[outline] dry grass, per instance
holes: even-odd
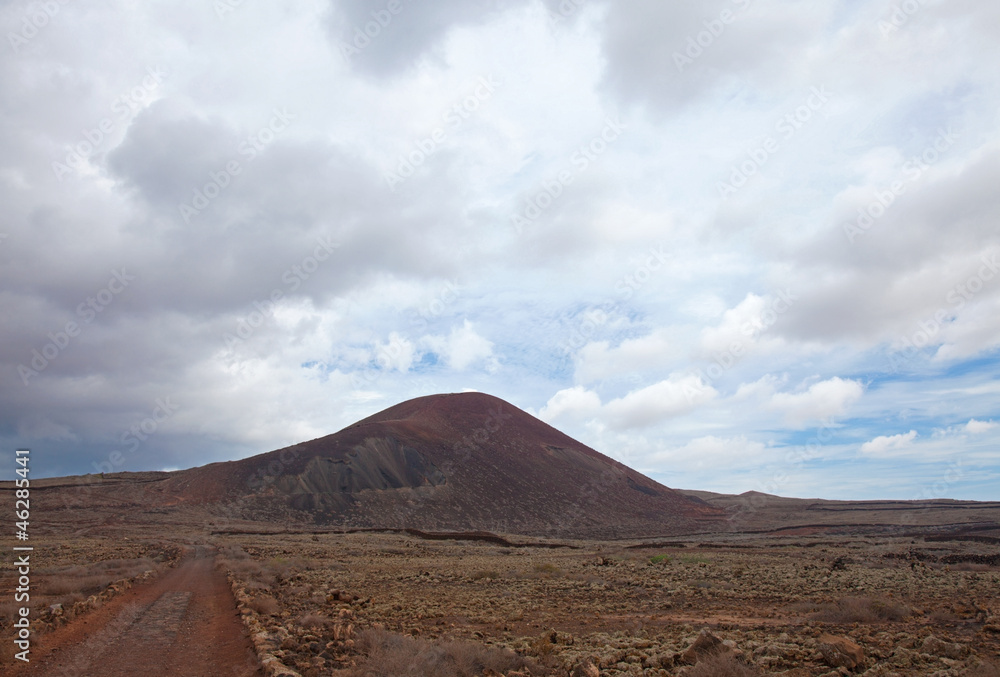
[[[904,605],[893,601],[868,597],[844,597],[834,605],[829,605],[822,609],[813,616],[817,620],[832,623],[873,623],[889,621],[902,621],[911,614],[910,609]]]
[[[263,595],[254,598],[248,606],[259,614],[266,615],[276,614],[278,612],[279,606],[275,598],[268,595]]]
[[[534,674],[542,674],[539,669],[511,651],[468,642],[452,641],[429,642],[379,630],[366,630],[360,634],[358,647],[365,657],[358,666],[349,673],[352,677],[476,677],[488,669],[503,674],[511,670],[529,669]]]
[[[38,594],[44,596],[63,596],[75,593],[86,595],[99,592],[116,580],[135,577],[148,570],[155,570],[160,567],[150,558],[139,558],[130,560],[118,559],[98,562],[88,565],[66,567],[43,573],[38,580]]]
[[[496,580],[501,578],[499,572],[492,570],[476,571],[471,577],[472,580],[480,580],[487,579]]]
[[[311,628],[321,627],[325,625],[329,619],[324,616],[317,614],[307,614],[299,619],[299,623],[302,627]]]
[[[685,673],[686,677],[757,677],[761,674],[759,670],[743,663],[730,653],[719,653],[699,661],[692,669]]]

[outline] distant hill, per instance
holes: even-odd
[[[305,520],[319,524],[358,528],[412,528],[430,530],[479,530],[536,535],[607,538],[678,534],[717,529],[724,511],[695,498],[687,497],[584,445],[503,400],[481,393],[430,395],[398,404],[325,437],[238,461],[214,464],[171,474],[154,489],[180,503],[239,504],[238,516],[262,521]]]

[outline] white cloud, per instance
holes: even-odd
[[[479,334],[470,321],[464,320],[461,327],[453,327],[448,337],[438,336],[425,336],[423,341],[430,349],[442,355],[450,368],[461,371],[483,362],[488,370],[496,370],[497,362],[493,354],[493,343]]]
[[[659,329],[643,337],[623,340],[617,347],[611,347],[608,341],[591,342],[581,348],[576,357],[575,376],[577,381],[584,384],[634,373],[646,373],[670,364],[677,356],[677,348],[671,339],[669,330]]]
[[[375,350],[375,360],[383,369],[390,369],[404,373],[410,370],[416,354],[416,348],[415,344],[397,332],[392,332],[387,342],[383,343],[376,343]]]
[[[896,452],[909,449],[917,435],[916,431],[911,430],[908,433],[889,436],[879,436],[861,445],[861,453],[875,456],[884,455],[890,452]]]
[[[970,434],[981,434],[992,430],[998,426],[998,424],[992,421],[980,421],[972,418],[964,427],[965,431]]]
[[[540,415],[544,420],[555,420],[559,418],[589,419],[617,431],[648,427],[690,412],[713,400],[719,393],[697,376],[673,374],[669,378],[649,386],[631,391],[604,404],[597,393],[582,386],[561,390],[554,395],[541,410]]]
[[[767,374],[754,382],[741,384],[732,398],[736,402],[747,400],[760,403],[769,401],[783,381],[771,374]]]
[[[609,424],[615,429],[624,429],[650,426],[670,418],[690,412],[715,398],[718,392],[695,375],[672,375],[671,377],[652,385],[629,393],[606,404],[605,413]]]
[[[599,397],[596,393],[581,386],[561,390],[551,397],[539,413],[540,418],[548,422],[556,422],[561,419],[585,419],[593,417],[599,414],[602,405]]]
[[[729,468],[759,467],[765,462],[773,460],[767,446],[762,442],[750,440],[742,435],[730,438],[709,435],[693,439],[683,446],[653,453],[651,458],[664,463],[672,469],[685,469],[696,471]]]
[[[845,415],[851,406],[860,399],[864,392],[864,388],[861,382],[834,377],[814,384],[805,391],[798,393],[777,393],[772,396],[769,404],[770,408],[783,413],[790,422],[800,424],[807,422],[817,422]]]

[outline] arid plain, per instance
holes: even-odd
[[[14,660],[17,605],[8,595],[0,606],[4,674],[53,677],[143,675],[212,676],[391,676],[662,675],[679,676],[826,675],[990,677],[1000,673],[1000,503],[940,500],[855,502],[781,498],[754,492],[735,496],[666,488],[493,397],[468,394],[430,397],[403,403],[327,437],[244,460],[171,473],[123,473],[37,480],[32,482],[31,663]],[[14,590],[19,572],[5,559],[0,588]],[[0,483],[0,495],[12,500],[13,483]]]

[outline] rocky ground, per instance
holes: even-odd
[[[393,653],[414,674],[690,675],[757,675],[1000,676],[1000,565],[995,544],[918,538],[808,537],[656,544],[565,541],[527,548],[488,542],[427,540],[409,534],[368,534],[228,535],[216,537],[248,625],[254,631],[259,650],[273,661],[272,674],[280,674],[284,667],[303,675],[392,674]],[[414,667],[437,654],[433,667]],[[457,665],[466,659],[470,666],[465,673]]]
[[[439,540],[399,533],[274,533],[211,535],[220,553],[215,567],[228,574],[243,623],[269,675],[616,675],[872,675],[923,675],[985,677],[1000,674],[1000,555],[993,539],[947,540],[943,538],[807,535],[776,537],[717,536],[693,541],[638,542],[554,541],[509,536],[507,541]],[[41,649],[66,623],[82,622],[120,591],[166,574],[184,546],[207,539],[204,533],[193,533],[173,537],[53,535],[33,554],[35,645]],[[0,634],[8,634],[13,604],[0,606]],[[11,589],[10,571],[0,573],[4,589]]]

